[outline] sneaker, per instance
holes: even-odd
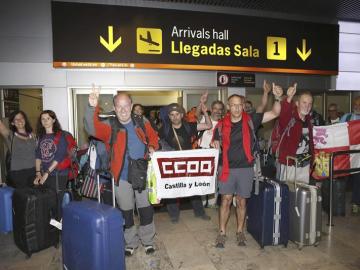
[[[154,246],[152,245],[148,245],[143,248],[145,248],[145,252],[147,255],[151,254],[155,252]]]
[[[352,204],[352,214],[358,214],[359,212],[359,206],[356,204]]]
[[[238,232],[237,234],[236,232],[236,237],[238,245],[239,246],[246,246],[246,242],[245,244],[246,239],[244,233],[242,232]]]
[[[224,234],[219,234],[216,239],[216,243],[215,244],[216,248],[224,248],[225,243],[226,239],[226,235]]]
[[[128,256],[129,257],[133,255],[135,250],[135,248],[130,247],[126,247],[125,250],[125,256]]]
[[[205,214],[198,216],[196,216],[196,217],[206,221],[208,221],[212,218],[211,217]]]

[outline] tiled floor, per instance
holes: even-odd
[[[304,247],[301,251],[291,242],[286,249],[281,246],[260,248],[251,236],[247,233],[247,247],[238,247],[235,242],[235,221],[233,213],[229,221],[228,230],[228,240],[224,249],[218,249],[213,246],[217,231],[217,210],[207,209],[207,213],[212,217],[211,221],[205,221],[195,218],[191,210],[185,210],[181,212],[180,222],[176,224],[171,223],[166,213],[156,213],[155,218],[157,231],[156,244],[157,252],[152,255],[146,255],[143,247],[139,247],[131,258],[126,258],[126,264],[127,270],[151,269],[216,270],[266,270],[302,270],[306,269],[315,270],[360,270],[360,216],[334,217],[335,226],[330,231],[326,224],[326,216],[323,214],[323,238],[318,247]],[[33,255],[30,259],[26,259],[25,255],[15,247],[11,235],[0,235],[0,270],[20,270],[62,269],[61,258],[61,249],[50,248]]]

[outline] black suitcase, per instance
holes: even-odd
[[[50,189],[42,187],[37,188],[16,189],[13,196],[13,210],[14,242],[19,249],[31,257],[32,253],[45,249],[51,246],[58,247],[59,237],[59,230],[50,224],[50,218],[56,218],[58,210],[57,211],[58,206],[56,192]]]

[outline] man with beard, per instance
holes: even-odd
[[[188,150],[192,149],[193,138],[196,138],[198,131],[204,130],[213,128],[209,115],[207,113],[207,108],[203,100],[207,100],[207,93],[204,93],[200,99],[201,109],[205,118],[205,123],[189,123],[184,118],[184,108],[177,103],[173,103],[167,106],[169,120],[169,123],[163,125],[159,132],[161,140],[160,142],[163,150],[170,150],[174,151],[181,150]],[[210,218],[205,212],[200,196],[193,196],[188,199],[190,199],[194,212],[195,217],[205,220],[210,220]],[[178,223],[180,214],[180,212],[177,198],[163,200],[166,202],[168,212],[172,223]]]
[[[313,105],[313,98],[311,93],[307,91],[299,95],[298,100],[294,103],[293,98],[296,92],[296,88],[297,84],[295,83],[293,87],[289,87],[287,94],[287,98],[281,102],[281,112],[279,117],[280,133],[282,137],[278,147],[279,153],[277,171],[277,180],[286,181],[286,156],[293,156],[297,158],[298,162],[298,167],[296,171],[296,180],[302,182],[309,183],[310,164],[314,147],[313,142],[313,131],[312,118],[310,113]],[[289,160],[289,166],[287,174],[287,179],[294,179],[295,175],[295,168],[293,160]]]

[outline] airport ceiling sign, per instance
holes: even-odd
[[[148,8],[61,2],[52,2],[53,54],[53,66],[59,68],[139,68],[205,70],[288,73],[334,75],[338,74],[338,56],[339,28],[337,24],[324,24],[265,18],[223,14]]]

